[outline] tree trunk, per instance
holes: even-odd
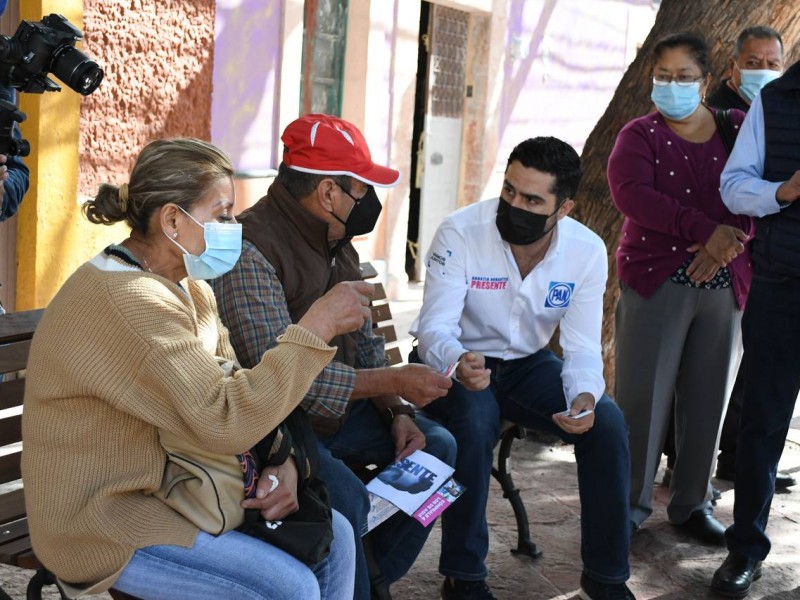
[[[709,89],[714,89],[727,67],[727,59],[732,55],[736,38],[742,29],[755,25],[768,25],[777,30],[784,40],[787,67],[800,57],[800,13],[797,0],[699,0],[692,2],[681,0],[663,0],[653,27],[635,59],[623,77],[607,109],[588,138],[582,156],[584,174],[578,194],[574,216],[604,238],[609,254],[609,280],[604,302],[604,315],[602,343],[607,389],[614,394],[614,316],[619,290],[615,264],[615,255],[622,218],[612,202],[606,175],[606,165],[618,132],[627,122],[652,110],[650,98],[651,83],[651,52],[658,40],[672,33],[689,30],[704,34],[711,48],[715,79]]]

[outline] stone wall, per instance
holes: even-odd
[[[215,0],[84,0],[84,51],[105,68],[105,79],[98,90],[81,103],[80,134],[79,195],[93,195],[98,185],[105,181],[124,182],[139,150],[150,139],[174,136],[190,136],[209,140],[211,129],[211,98],[213,73]]]

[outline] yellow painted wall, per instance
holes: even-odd
[[[31,185],[19,213],[17,248],[18,265],[17,269],[16,310],[26,310],[46,306],[66,279],[75,269],[108,243],[120,240],[127,236],[126,228],[121,225],[109,228],[90,224],[81,214],[78,198],[78,156],[81,95],[62,85],[62,92],[41,94],[20,94],[20,107],[29,117],[22,125],[23,136],[30,141],[31,153],[26,160],[31,172]],[[82,30],[83,0],[25,0],[21,5],[21,19],[37,21],[51,13],[62,14],[72,23]]]
[[[136,155],[149,140],[166,137],[187,136],[209,140],[214,40],[215,0],[189,0],[167,3],[160,0],[144,0],[135,4],[102,0],[23,0],[21,19],[36,21],[51,13],[61,13],[87,36],[78,47],[102,66],[106,76],[96,92],[84,98],[63,84],[61,93],[21,94],[21,109],[29,115],[21,130],[33,149],[26,161],[31,171],[31,188],[18,214],[16,310],[45,307],[71,273],[110,243],[123,241],[130,233],[124,223],[109,227],[89,223],[81,213],[81,202],[96,192],[99,184],[106,181],[119,184],[127,180]]]

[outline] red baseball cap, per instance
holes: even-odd
[[[396,170],[373,163],[366,141],[357,127],[349,122],[333,116],[322,114],[308,114],[297,119],[287,126],[281,138],[284,144],[283,162],[290,168],[303,172],[327,175],[344,175],[353,177],[366,184],[381,187],[394,187],[400,180],[400,173]]]

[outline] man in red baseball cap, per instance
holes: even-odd
[[[282,136],[284,152],[278,175],[263,198],[237,218],[243,225],[242,257],[232,271],[212,281],[222,319],[230,331],[232,343],[243,366],[254,366],[291,323],[296,323],[312,303],[338,282],[361,279],[358,255],[350,242],[353,237],[371,232],[382,209],[374,187],[392,187],[400,181],[400,172],[374,163],[365,138],[355,125],[333,116],[312,113],[289,123]],[[311,418],[319,440],[319,477],[328,484],[332,506],[348,518],[357,536],[364,532],[370,502],[364,485],[342,461],[387,465],[421,448],[450,465],[455,465],[456,448],[453,436],[442,426],[414,410],[447,393],[451,379],[424,365],[385,366],[384,338],[374,336],[369,321],[360,331],[334,339],[330,345],[338,347],[334,361],[323,370],[301,404]],[[365,553],[361,540],[357,539],[355,599],[389,598],[388,584],[402,577],[413,563],[431,530],[400,512],[369,533],[364,539],[371,552]],[[286,479],[293,481],[292,465],[287,465]]]
[[[310,114],[293,121],[285,130],[281,138],[284,143],[283,162],[291,169],[307,173],[326,175],[340,175],[352,177],[369,186],[393,187],[400,182],[400,173],[394,169],[374,164],[371,158],[371,154],[363,135],[355,125],[339,118],[322,114]]]

